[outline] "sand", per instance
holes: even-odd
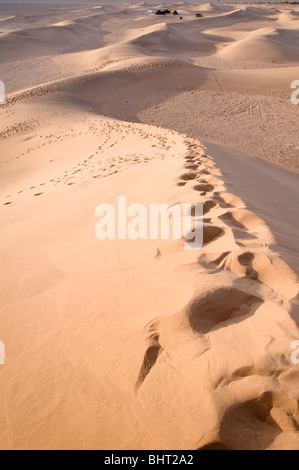
[[[79,4],[0,4],[0,78],[6,85],[6,103],[0,107],[0,221],[0,339],[5,347],[5,365],[0,364],[0,449],[92,449],[211,450],[299,449],[298,366],[292,345],[299,337],[298,173],[299,169],[298,106],[291,103],[291,82],[299,79],[299,10],[297,5],[217,4],[175,4],[182,17],[158,17],[146,12],[159,6],[145,3],[111,5]],[[185,250],[185,240],[100,240],[96,238],[96,206],[106,203],[116,207],[119,195],[126,196],[128,204],[204,205],[203,247],[199,250]],[[204,18],[195,18],[195,12],[203,12]]]

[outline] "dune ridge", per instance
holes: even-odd
[[[54,182],[58,186],[55,192],[51,191],[51,183],[42,184],[39,205],[34,204],[36,188],[18,200],[14,196],[10,210],[24,213],[17,233],[32,237],[32,231],[24,230],[28,209],[35,222],[34,251],[28,256],[41,262],[26,275],[26,263],[17,291],[8,286],[8,300],[14,290],[14,300],[1,308],[3,331],[9,331],[9,317],[18,315],[20,308],[31,313],[26,315],[28,351],[18,349],[18,327],[10,339],[16,368],[20,366],[20,354],[26,355],[21,362],[23,385],[34,369],[46,383],[42,390],[35,381],[30,389],[25,387],[23,399],[30,404],[32,391],[37,387],[40,400],[47,404],[41,415],[37,408],[30,420],[26,419],[23,426],[19,425],[19,405],[5,413],[6,424],[13,427],[13,433],[7,442],[6,427],[2,430],[3,447],[63,448],[116,446],[120,448],[216,448],[239,449],[296,447],[298,443],[298,405],[296,401],[296,366],[291,366],[287,356],[290,343],[296,338],[298,313],[292,306],[298,295],[298,276],[272,251],[273,235],[263,220],[250,211],[242,200],[227,191],[219,169],[198,141],[170,133],[145,126],[111,121],[103,124],[102,134],[109,137],[101,149],[107,157],[109,145],[115,145],[114,132],[118,133],[124,147],[128,141],[140,150],[140,140],[150,147],[159,134],[157,156],[164,147],[165,161],[144,162],[145,147],[140,156],[121,162],[115,155],[116,171],[108,159],[100,175],[97,168],[87,161],[83,163],[83,176],[76,171]],[[150,200],[160,187],[177,202],[203,203],[204,209],[204,246],[200,252],[185,252],[182,242],[158,242],[158,259],[156,242],[129,246],[116,242],[120,265],[106,256],[114,251],[111,242],[105,243],[105,249],[98,251],[93,232],[90,207],[87,217],[84,201],[93,204],[95,191],[109,201],[118,193],[113,182],[117,178],[116,186],[125,188],[129,200]],[[151,289],[134,295],[133,312],[121,321],[118,314],[118,300],[108,316],[103,307],[109,298],[110,289],[115,290],[120,280],[127,287],[119,293],[122,306],[130,297],[130,290],[140,276],[144,276],[155,291],[166,274],[170,284],[163,283],[164,301],[168,302],[175,284],[178,296],[163,310],[162,299],[153,301]],[[63,193],[65,201],[58,217],[70,217],[69,202],[84,226],[72,232],[78,223],[66,221],[59,228],[55,243],[52,234],[40,237],[41,226],[46,233],[57,217],[57,198],[61,199]],[[66,372],[74,401],[68,405],[68,412],[50,398],[50,394],[68,394],[56,379]],[[11,387],[2,389],[2,403],[6,402],[5,394],[19,389],[16,377],[8,366],[2,373]],[[52,320],[45,338],[43,321],[31,316],[37,302],[43,304],[43,315]],[[134,343],[137,351],[135,357],[120,358],[119,346]],[[72,340],[63,346],[64,335],[53,344],[51,338],[60,324]],[[43,361],[36,363],[40,337],[50,346]],[[78,398],[77,381],[89,384],[81,399],[80,409],[73,413]],[[32,290],[36,277],[48,279],[54,267],[52,284]],[[180,401],[180,397],[193,384],[188,393],[193,403],[193,415]],[[99,281],[107,276],[107,264],[112,269],[109,289],[98,290]],[[100,414],[87,411],[100,392],[101,398]],[[75,377],[62,366],[60,354],[68,363],[72,354],[71,364],[77,369]],[[84,376],[81,363],[82,354],[92,370],[93,379]],[[185,378],[176,399],[172,396],[169,407],[164,407],[181,379],[181,372]],[[108,425],[115,413],[108,405],[117,397],[118,403],[115,425]],[[66,299],[75,288],[77,307],[86,305],[82,312]],[[63,367],[59,373],[48,364],[45,370],[40,370],[51,358]],[[51,299],[60,299],[58,305],[65,304],[61,313],[55,320],[55,305]],[[235,355],[229,366],[224,358],[232,356],[228,344],[233,337]],[[163,390],[163,399],[157,409],[153,390]],[[96,372],[97,365],[106,355],[107,347],[110,358],[106,366]],[[82,432],[67,438],[70,429],[75,430],[78,419],[83,426]],[[52,434],[48,419],[60,422],[58,433]],[[94,297],[94,288],[99,291],[93,308],[85,301]],[[81,437],[87,432],[86,425],[94,430],[85,443]],[[4,222],[3,236],[16,229]],[[32,426],[30,435],[27,428],[39,419],[38,435]],[[141,180],[146,189],[131,184],[142,175]],[[101,317],[101,330],[90,334]],[[141,309],[145,310],[137,322],[134,312]],[[81,345],[74,358],[73,342]],[[172,156],[168,148],[173,138],[175,143]],[[154,304],[162,314],[153,317]],[[122,411],[130,403],[132,414]],[[114,373],[109,380],[107,373],[112,366]],[[76,202],[79,196],[82,208],[79,212]],[[232,422],[239,432],[231,434]],[[202,429],[200,424],[203,419],[209,426]],[[146,183],[157,179],[152,189]],[[82,413],[87,413],[88,419],[85,426]],[[101,181],[106,175],[108,184],[102,186]],[[210,362],[217,368],[207,372]],[[73,329],[79,327],[80,341]],[[131,249],[137,250],[137,256],[132,258]],[[47,204],[47,220],[42,214]],[[108,333],[111,319],[115,327]],[[127,370],[124,374],[122,364],[125,360]],[[118,391],[120,376],[123,391]],[[89,183],[94,175],[96,179],[93,186]],[[155,436],[148,434],[149,429],[155,430]],[[175,311],[178,303],[182,304],[181,310]],[[181,154],[186,160],[182,169]],[[251,342],[255,330],[255,347]],[[189,432],[186,437],[185,427],[188,423]],[[60,420],[61,412],[67,427]],[[149,165],[145,175],[142,167]],[[119,418],[124,424],[119,430]],[[116,172],[120,165],[125,171]],[[61,230],[66,241],[61,241]],[[103,347],[98,349],[99,339]]]

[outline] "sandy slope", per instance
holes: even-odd
[[[298,171],[298,107],[290,103],[290,83],[298,76],[297,11],[294,6],[182,5],[183,20],[146,15],[147,4],[121,7],[67,6],[40,10],[0,8],[0,70],[9,94],[1,110],[0,133],[0,254],[1,272],[0,295],[0,340],[6,344],[6,366],[0,366],[0,448],[5,449],[91,449],[297,449],[299,444],[298,366],[291,363],[291,343],[299,338],[298,175],[248,155],[252,155]],[[200,251],[184,250],[184,240],[99,241],[95,236],[95,209],[101,202],[116,205],[118,195],[126,195],[128,203],[204,204],[204,244]],[[195,20],[195,11],[203,11],[206,18]],[[258,47],[259,54],[252,55],[252,47]]]
[[[205,4],[199,7],[180,7],[185,20],[172,17],[158,17],[146,13],[148,6],[110,7],[106,5],[99,9],[91,6],[61,9],[59,13],[50,9],[46,16],[37,10],[34,16],[34,27],[25,19],[21,29],[21,14],[12,16],[13,11],[4,9],[0,41],[0,77],[5,81],[7,94],[57,80],[78,78],[84,83],[83,75],[114,70],[110,87],[120,103],[129,101],[131,106],[119,106],[120,111],[116,113],[115,102],[111,103],[111,93],[102,93],[102,75],[96,76],[93,88],[108,113],[126,120],[139,120],[166,127],[220,144],[230,145],[250,155],[272,161],[297,171],[299,146],[297,127],[298,107],[291,104],[291,83],[298,78],[298,35],[299,13],[296,5],[264,6]],[[157,69],[154,77],[147,81],[143,90],[144,75],[141,68],[171,61],[181,61],[177,65],[181,79],[179,91],[161,67]],[[189,70],[187,75],[198,76],[198,80],[186,80],[183,70],[186,66],[193,67],[194,71]],[[198,9],[204,13],[204,18],[196,19],[195,14]],[[138,89],[142,90],[142,97],[135,98]],[[133,75],[126,75],[127,68],[133,71]],[[239,133],[233,132],[237,125]],[[189,119],[183,119],[187,112]]]

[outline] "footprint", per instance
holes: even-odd
[[[211,209],[217,206],[217,205],[218,204],[211,200],[209,201],[204,202],[203,207],[203,215],[205,215],[211,211],[209,210],[213,210]],[[193,204],[191,208],[191,216],[194,217],[195,217],[195,208],[196,204]],[[208,222],[208,219],[205,219],[205,222]]]
[[[244,274],[254,280],[259,280],[259,276],[258,273],[252,266],[255,256],[253,253],[247,252],[238,256],[238,262],[239,262],[241,266],[245,267],[246,270]]]
[[[205,215],[211,211],[211,210],[217,206],[217,203],[211,200],[207,201],[203,204],[203,214]]]
[[[239,450],[260,450],[268,448],[271,443],[275,440],[277,436],[283,432],[288,433],[298,433],[299,428],[298,424],[299,422],[298,403],[296,399],[288,397],[281,392],[265,391],[255,398],[232,406],[226,412],[223,417],[220,427],[219,437],[221,442],[230,449]]]
[[[246,231],[246,227],[239,222],[235,219],[232,212],[228,212],[224,214],[220,216],[219,215],[219,219],[226,223],[227,225],[237,227],[241,229],[245,229]]]
[[[185,168],[190,170],[194,170],[198,169],[198,165],[185,165]]]
[[[191,327],[194,331],[201,334],[205,334],[213,330],[218,329],[224,326],[223,323],[236,318],[241,318],[249,314],[253,314],[260,305],[264,303],[264,300],[258,297],[252,295],[246,292],[233,287],[223,287],[194,299],[189,306],[187,312],[188,319]]]
[[[198,184],[193,187],[194,190],[206,193],[207,192],[212,192],[214,188],[212,185],[208,184]]]
[[[208,271],[212,273],[213,272],[217,272],[220,270],[218,269],[223,269],[223,264],[227,258],[231,253],[230,251],[219,254],[220,253],[205,253],[200,255],[198,259],[198,263]]]
[[[244,252],[232,252],[230,256],[225,260],[224,267],[239,275],[247,276],[266,285],[279,292],[285,293],[287,290],[291,296],[291,294],[297,292],[297,276],[287,264],[277,256],[256,252],[242,251]]]
[[[238,197],[232,194],[228,193],[215,193],[215,198],[217,195],[217,200],[227,207],[234,207],[238,208],[245,207],[245,203]]]
[[[201,181],[212,185],[219,185],[224,183],[218,178],[217,178],[214,176],[207,174],[209,175],[206,175],[205,179]]]
[[[204,219],[203,234],[203,246],[204,246],[215,240],[219,237],[223,235],[225,233],[224,230],[216,226],[212,225],[207,225],[208,220]],[[193,231],[186,236],[184,237],[186,241],[186,243],[194,243],[195,237],[191,238],[194,234],[194,228],[193,226]]]
[[[221,236],[225,233],[224,230],[216,226],[212,225],[207,225],[205,224],[203,228],[203,245],[207,245],[209,243],[213,241],[217,238]]]
[[[267,228],[266,223],[260,218],[253,213],[247,210],[243,210],[241,211],[235,211],[231,212],[231,215],[235,222],[243,227],[248,230],[256,230],[261,228],[263,229]]]
[[[138,379],[136,385],[136,391],[139,389],[154,366],[163,350],[159,342],[159,335],[156,330],[149,338],[149,342],[150,344],[145,353],[142,365],[140,370]]]
[[[197,175],[196,173],[190,172],[188,173],[184,173],[186,174],[181,175],[180,179],[184,181],[188,181],[196,179]]]

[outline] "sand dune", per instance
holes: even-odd
[[[205,13],[218,15],[221,13],[226,12],[230,12],[234,10],[234,6],[218,5],[214,3],[205,3],[205,4],[198,6],[196,6],[192,7],[192,10],[203,12]]]
[[[145,49],[145,53],[153,56],[166,55],[167,57],[172,56],[178,57],[182,54],[187,58],[201,55],[210,54],[217,51],[217,44],[220,42],[225,42],[230,40],[209,34],[199,33],[195,35],[193,30],[190,31],[190,24],[185,28],[178,27],[174,25],[167,24],[158,30],[137,38],[131,42],[132,44]]]
[[[298,108],[290,102],[290,83],[299,77],[297,6],[289,5],[174,4],[184,19],[149,14],[150,3],[118,5],[46,5],[0,6],[0,76],[7,88],[6,103],[0,107],[0,216],[0,339],[5,345],[6,365],[0,365],[0,449],[91,449],[214,450],[299,449],[298,365],[292,361],[292,343],[299,339],[298,171],[299,165]],[[119,195],[126,196],[128,204],[189,205],[192,229],[196,223],[196,204],[203,205],[203,244],[200,250],[192,250],[190,240],[176,239],[98,240],[95,235],[98,204],[111,204],[116,208]],[[204,18],[194,18],[197,11],[204,12]]]
[[[247,8],[237,9],[231,12],[226,13],[227,18],[233,19],[237,22],[241,21],[248,22],[253,21],[257,21],[268,18],[268,13],[267,11],[263,9],[258,9],[245,7]],[[270,16],[272,16],[271,13],[270,11]]]
[[[99,47],[104,44],[95,26],[99,27],[101,18],[96,16],[95,18],[88,17],[85,21],[65,22],[51,26],[27,29],[19,31],[14,31],[0,36],[0,45],[1,51],[0,58],[1,62],[12,60],[17,60],[63,53],[70,51],[76,52],[76,42],[81,50],[83,41],[87,50],[88,48],[86,40],[90,40],[91,33],[94,31],[94,37],[90,47],[94,48],[96,44]],[[84,26],[87,21],[89,26]]]
[[[219,53],[220,55],[231,60],[244,60],[260,62],[267,62],[283,64],[291,62],[299,62],[299,36],[297,32],[293,32],[282,28],[274,29],[267,29],[269,28],[256,31],[250,36],[227,47]]]
[[[212,159],[205,156],[199,143],[178,134],[141,125],[100,121],[80,115],[71,121],[73,136],[68,136],[66,123],[52,108],[44,118],[48,123],[41,141],[46,157],[48,147],[56,148],[55,154],[65,153],[61,161],[53,162],[53,172],[49,173],[48,162],[33,171],[31,159],[40,152],[28,138],[31,129],[23,129],[24,137],[31,147],[27,158],[31,170],[25,181],[3,186],[12,194],[2,196],[2,202],[10,208],[2,208],[2,239],[15,260],[22,258],[23,265],[9,261],[10,270],[3,276],[1,298],[9,303],[1,309],[3,338],[10,338],[11,363],[2,371],[9,388],[2,387],[2,404],[7,393],[17,397],[22,383],[22,402],[5,411],[5,420],[15,430],[8,440],[5,426],[2,432],[2,447],[58,448],[94,447],[145,448],[181,447],[242,448],[296,448],[298,413],[289,365],[282,355],[297,331],[287,312],[289,302],[298,292],[297,277],[270,248],[273,238],[264,221],[244,207],[244,203],[228,192]],[[205,217],[209,218],[204,230],[204,246],[200,254],[183,250],[182,243],[158,242],[160,257],[156,258],[157,242],[137,243],[118,242],[115,247],[110,241],[100,250],[93,234],[93,200],[112,201],[121,189],[130,200],[151,201],[158,191],[169,201],[204,201]],[[9,328],[9,317],[19,317],[21,308],[28,328],[23,349],[19,347],[20,334],[16,323],[13,338]],[[47,404],[20,423],[20,407],[32,402],[34,390],[39,390],[39,401]],[[226,357],[224,345],[232,342],[237,352],[229,367],[218,356]],[[163,400],[157,408],[154,391],[163,388]],[[26,385],[33,369],[42,382],[30,381],[30,389]],[[184,367],[185,380],[172,372],[174,367],[179,370]],[[238,428],[237,435],[227,431],[228,421]],[[135,289],[139,278],[146,280],[137,296]],[[212,374],[206,372],[207,361],[217,365]],[[276,343],[274,351],[266,349],[273,334]],[[128,301],[131,314],[118,316]],[[244,442],[244,425],[254,430]],[[118,291],[122,285],[112,309],[109,296]],[[43,360],[37,360],[41,340],[43,344]],[[183,406],[179,397],[189,395],[189,403]],[[259,332],[253,348],[251,331]],[[87,376],[82,361],[83,357],[91,372]],[[68,383],[68,393],[61,384],[62,376]],[[247,420],[235,410],[247,410]],[[200,424],[203,418],[208,425],[203,433]],[[134,343],[134,355],[128,350],[123,349]],[[66,410],[61,407],[60,400],[69,402]],[[58,419],[59,426],[53,435],[51,430]],[[23,368],[21,376],[14,375],[19,366]],[[192,177],[185,178],[186,172],[192,167]],[[192,401],[194,413],[190,414],[185,407],[189,408]],[[180,382],[180,394],[172,394]],[[42,317],[37,312],[37,302],[42,308]],[[49,126],[50,115],[57,132]],[[17,230],[14,221],[21,212]],[[80,391],[79,383],[87,387],[85,392]],[[68,159],[66,149],[72,150],[72,157]],[[96,402],[100,396],[101,405],[98,412]],[[114,399],[118,404],[116,413],[113,407]],[[277,383],[277,369],[282,379]],[[128,402],[133,412],[127,414]],[[150,437],[149,429],[158,431]],[[16,289],[16,267],[19,281]],[[163,301],[158,293],[163,288]],[[177,287],[175,297],[173,291],[174,282]],[[80,432],[74,433],[79,422]],[[22,249],[27,245],[27,257]],[[199,392],[200,402],[194,401]],[[98,288],[104,281],[106,288]]]

